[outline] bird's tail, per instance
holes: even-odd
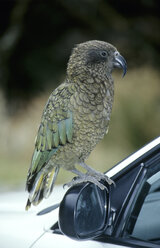
[[[52,191],[54,186],[55,181],[59,171],[59,167],[55,167],[48,173],[47,173],[44,171],[40,171],[37,175],[32,186],[31,185],[31,190],[29,191],[29,195],[27,203],[25,209],[28,210],[31,206],[32,203],[35,207],[36,206],[41,202],[43,198],[48,198]]]

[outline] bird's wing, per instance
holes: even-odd
[[[73,128],[73,123],[72,112],[68,108],[69,100],[75,88],[70,84],[63,84],[57,88],[51,95],[44,109],[41,122],[36,139],[35,144],[35,149],[32,158],[31,164],[28,175],[27,179],[27,183],[26,187],[29,192],[30,189],[38,172],[43,168],[50,159],[55,152],[59,149],[59,147],[72,142]]]

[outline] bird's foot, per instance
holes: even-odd
[[[103,173],[97,171],[89,166],[82,162],[83,163],[80,163],[81,166],[87,170],[87,175],[88,175],[95,178],[98,182],[102,180],[105,180],[103,181],[107,182],[107,184],[116,186],[114,181],[108,177],[108,176]]]
[[[104,181],[108,183],[106,184],[112,185],[112,183],[115,187],[115,182],[107,176],[105,174],[95,171],[94,170],[93,176],[96,180],[97,178],[97,181],[105,180]],[[88,174],[90,175],[90,171]]]
[[[84,177],[74,177],[73,180],[68,183],[64,185],[64,187],[67,186],[69,187],[74,186],[81,183],[90,182],[96,185],[102,190],[106,189],[108,192],[108,188],[103,184],[98,181],[100,180],[96,180],[98,179],[90,175],[84,174]]]

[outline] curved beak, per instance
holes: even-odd
[[[123,70],[123,75],[122,76],[124,77],[127,71],[127,65],[126,61],[123,56],[118,53],[116,53],[114,60],[114,67],[117,68],[122,68]]]

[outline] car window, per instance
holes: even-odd
[[[138,200],[142,202],[140,204],[136,203],[131,215],[127,227],[128,225],[128,233],[130,237],[143,240],[154,242],[158,244],[160,244],[160,172],[157,172],[157,173],[150,177],[145,183],[140,194],[140,199]]]

